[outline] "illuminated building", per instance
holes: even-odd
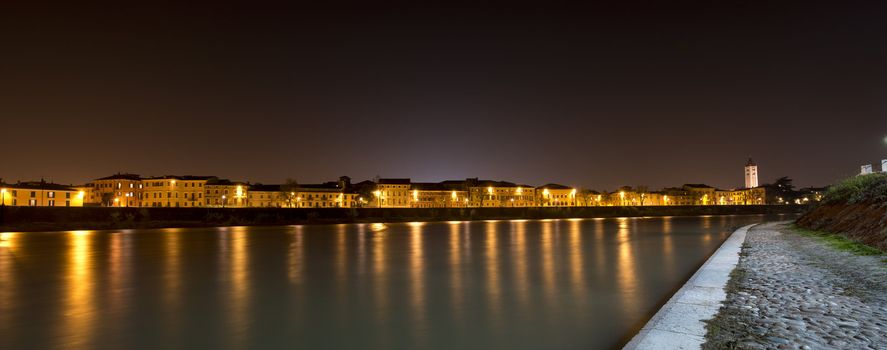
[[[249,187],[248,192],[248,206],[253,207],[281,207],[285,206],[285,199],[282,191],[281,190],[281,185],[270,185],[254,184]]]
[[[205,185],[205,205],[208,207],[230,207],[235,208],[248,206],[248,191],[249,185],[241,182],[234,182],[224,179],[217,179],[213,178],[208,180]]]
[[[466,180],[469,196],[469,205],[473,207],[529,207],[536,206],[536,191],[535,187],[526,185],[520,185],[504,181],[480,180],[475,178]]]
[[[379,179],[376,183],[376,189],[374,192],[374,200],[378,207],[387,208],[406,208],[410,207],[411,194],[410,191],[410,178],[390,178],[388,179]]]
[[[145,178],[142,180],[143,188],[143,196],[141,202],[141,207],[202,207],[206,204],[204,196],[207,182],[211,179],[217,179],[212,176],[174,176],[168,175],[159,177]]]
[[[350,208],[358,206],[357,200],[358,194],[348,190],[349,182],[341,180],[338,182],[329,182],[321,184],[299,184],[295,190],[288,193],[284,193],[284,196],[290,198],[288,206],[300,208]]]
[[[548,184],[536,188],[537,199],[536,202],[540,206],[546,207],[551,206],[557,207],[564,206],[577,206],[577,189],[557,184]]]
[[[88,190],[85,191],[86,195],[86,203],[91,204],[104,206],[127,207],[136,207],[141,206],[142,193],[143,187],[141,176],[134,174],[123,174],[119,173],[111,176],[101,178],[94,180],[87,184]]]
[[[457,185],[444,183],[411,183],[410,192],[410,206],[414,208],[447,208],[464,207],[468,206],[468,193],[461,185]]]
[[[0,204],[7,206],[35,206],[58,207],[79,207],[83,206],[86,192],[71,186],[49,183],[42,180],[31,182],[22,182],[14,184],[6,184],[0,183]]]

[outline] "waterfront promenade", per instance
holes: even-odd
[[[744,349],[885,349],[887,340],[887,262],[882,255],[863,256],[837,249],[814,237],[799,234],[788,225],[771,223],[757,226],[749,230],[739,263],[727,288],[727,299],[717,316],[708,322],[705,349],[739,348]]]

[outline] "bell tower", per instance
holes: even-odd
[[[745,188],[753,188],[758,187],[758,170],[756,165],[750,157],[745,167]]]

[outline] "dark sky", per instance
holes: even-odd
[[[331,180],[346,174],[360,181],[377,175],[427,181],[473,177],[503,179],[536,185],[551,182],[608,190],[624,184],[655,187],[704,182],[719,187],[740,187],[747,155],[759,164],[762,183],[787,174],[799,185],[822,185],[858,171],[860,164],[887,158],[887,9],[884,1],[826,3],[775,1],[628,3],[617,5],[527,5],[478,1],[474,4],[360,5],[338,2],[325,8],[260,3],[183,5],[148,1],[141,9],[115,2],[90,7],[74,1],[58,6],[8,0],[0,8],[0,177],[7,181],[45,178],[64,183],[79,183],[120,171],[145,175],[196,174],[270,183],[292,178],[304,183]]]

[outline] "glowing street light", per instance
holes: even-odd
[[[0,206],[5,206],[5,195],[7,191],[4,187],[3,189],[0,189]]]
[[[373,193],[376,197],[378,201],[378,207],[381,208],[381,199],[382,201],[381,195],[381,191],[379,190],[377,190],[373,192]]]

